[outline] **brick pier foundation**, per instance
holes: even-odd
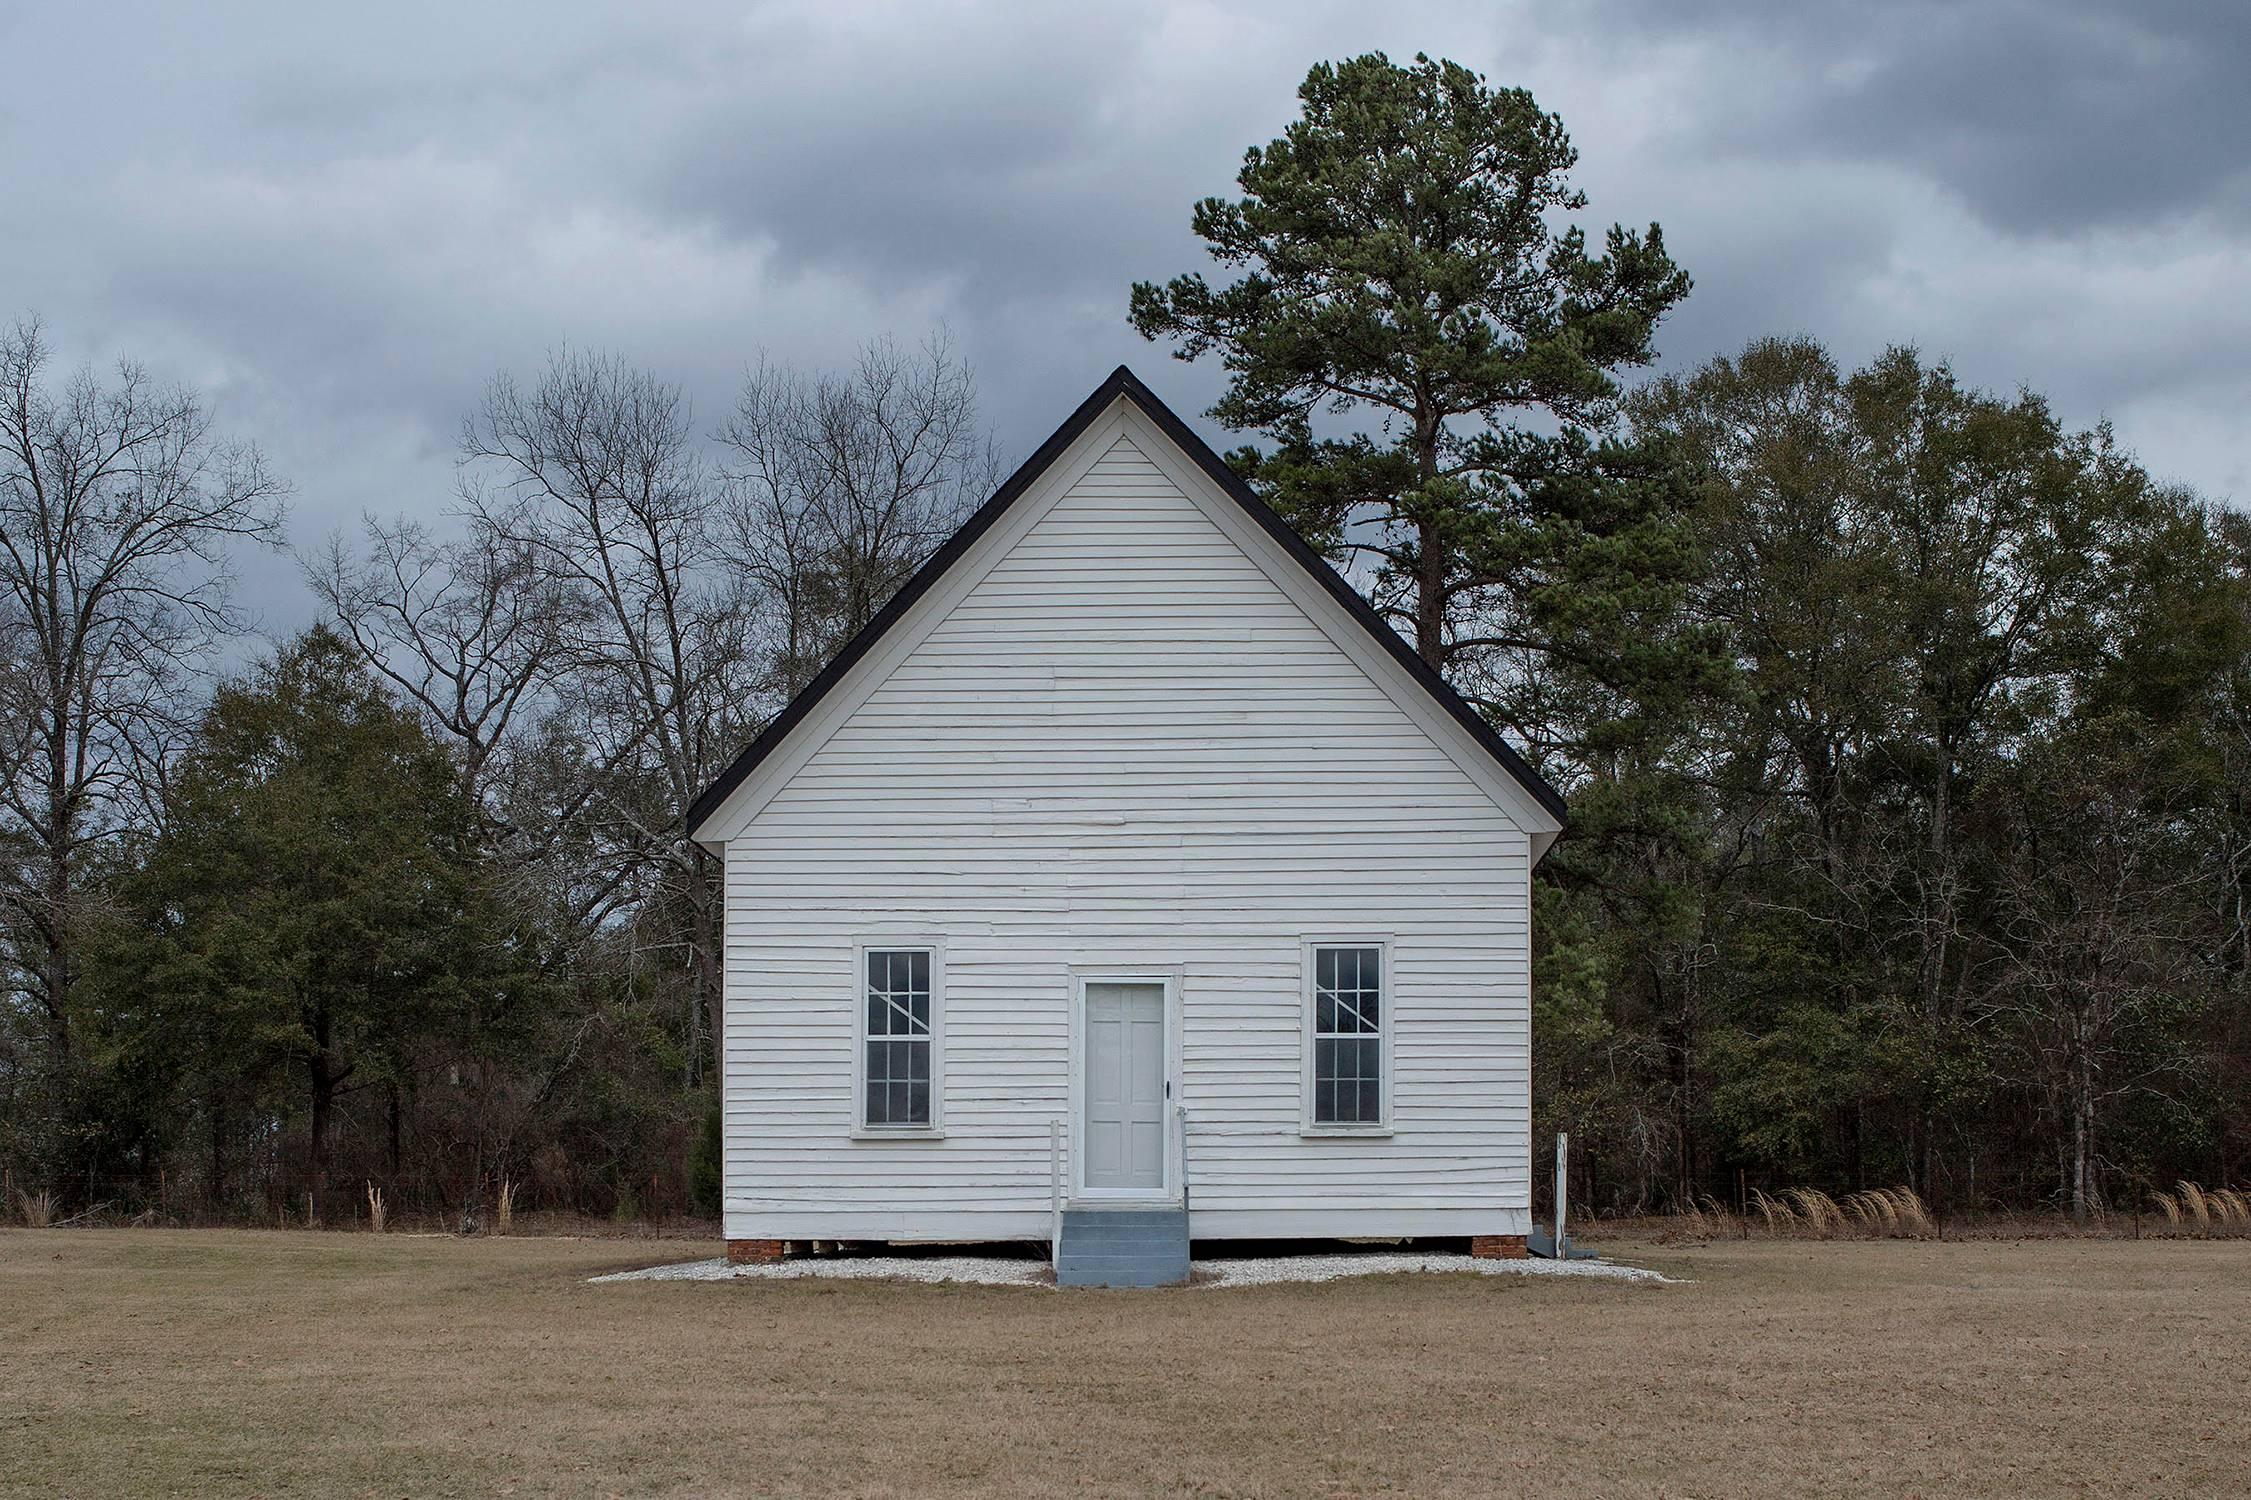
[[[727,1241],[727,1260],[734,1265],[779,1263],[784,1258],[787,1241],[767,1239],[732,1239]]]

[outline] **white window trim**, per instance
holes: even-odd
[[[942,940],[909,937],[860,941],[853,950],[851,1043],[852,1059],[851,1139],[858,1141],[936,1140],[944,1138],[944,1035],[945,949]],[[930,959],[930,1122],[926,1125],[869,1125],[866,1120],[867,992],[867,956],[873,952],[918,952],[926,952]]]
[[[1361,934],[1310,935],[1301,939],[1301,1136],[1312,1138],[1387,1138],[1393,1135],[1397,1075],[1394,1061],[1398,995],[1393,977],[1392,940],[1388,934]],[[1315,1087],[1316,951],[1324,948],[1372,948],[1379,953],[1379,1036],[1382,1073],[1380,1094],[1381,1118],[1376,1122],[1330,1123],[1315,1120]]]

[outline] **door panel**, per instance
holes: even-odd
[[[1089,982],[1085,986],[1085,1185],[1089,1190],[1161,1192],[1165,1185],[1165,991],[1162,983]]]

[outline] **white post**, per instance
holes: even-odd
[[[1566,1227],[1568,1170],[1568,1134],[1559,1132],[1556,1139],[1554,1209],[1554,1252],[1559,1262],[1568,1258]]]
[[[1184,1106],[1176,1106],[1175,1121],[1177,1136],[1177,1156],[1181,1204],[1185,1215],[1189,1204],[1188,1155],[1186,1136],[1188,1125],[1188,1118]]]
[[[1063,1199],[1061,1182],[1062,1166],[1062,1121],[1058,1118],[1050,1118],[1051,1177],[1051,1264],[1059,1254]]]

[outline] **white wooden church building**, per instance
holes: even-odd
[[[1121,366],[696,803],[689,828],[725,862],[724,1219],[734,1259],[777,1259],[793,1241],[1057,1241],[1061,1280],[1140,1284],[1185,1276],[1188,1238],[1462,1237],[1486,1254],[1520,1254],[1530,1223],[1528,888],[1532,867],[1562,828],[1563,801],[1161,402]]]

